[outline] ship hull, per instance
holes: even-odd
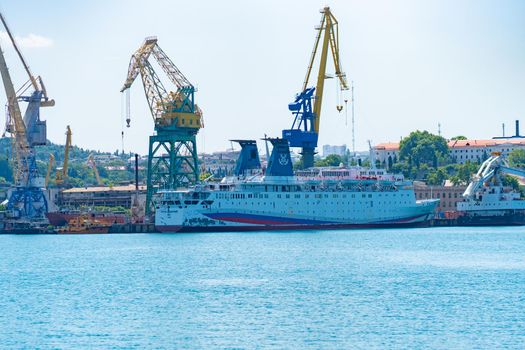
[[[46,216],[52,226],[59,227],[66,226],[69,221],[77,218],[82,215],[86,215],[84,213],[76,212],[77,213],[57,212],[47,212]],[[126,219],[125,215],[120,215],[108,213],[89,213],[90,217],[106,223],[115,224],[122,224],[126,223]]]
[[[488,215],[481,216],[467,215],[459,217],[457,223],[460,226],[521,226],[525,225],[525,215],[521,214],[510,214],[508,215],[496,215],[492,216]]]
[[[242,218],[234,224],[229,224],[225,223],[221,225],[157,225],[156,228],[159,232],[166,233],[186,233],[209,232],[246,232],[263,231],[316,230],[329,230],[352,229],[375,228],[399,228],[422,227],[428,227],[430,222],[430,214],[426,214],[418,216],[392,221],[369,223],[328,223],[306,224],[301,224],[257,223],[251,223],[247,222],[246,218]]]
[[[92,227],[81,229],[64,229],[57,232],[59,234],[105,234],[109,233],[109,227],[105,226],[100,226],[102,227]]]

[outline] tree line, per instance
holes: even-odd
[[[375,160],[375,167],[388,169],[390,172],[403,174],[407,179],[423,181],[430,185],[442,185],[447,179],[455,185],[465,185],[469,183],[473,174],[477,172],[481,163],[491,156],[485,151],[478,159],[468,160],[461,164],[451,155],[447,140],[443,137],[429,132],[416,130],[412,132],[407,136],[401,139],[399,151],[399,158],[394,154],[383,161]],[[338,166],[342,164],[346,166],[358,165],[369,166],[369,161],[360,164],[347,153],[346,156],[332,155],[316,160],[315,166]],[[525,168],[525,150],[518,149],[511,152],[507,157],[510,167]],[[505,184],[518,189],[519,185],[515,177],[505,176],[504,180]],[[452,138],[451,140],[467,140],[465,136],[461,135]],[[302,168],[301,162],[297,162],[294,166],[298,169]]]

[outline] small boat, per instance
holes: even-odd
[[[67,225],[63,227],[58,228],[57,231],[58,234],[93,234],[108,233],[111,225],[110,223],[93,218],[88,215],[80,215],[69,220]]]

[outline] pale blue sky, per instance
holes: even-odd
[[[261,138],[264,133],[277,136],[293,122],[286,106],[301,87],[320,15],[318,11],[326,1],[262,1],[11,1],[2,3],[1,8],[15,34],[24,39],[33,34],[52,40],[51,44],[36,40],[42,47],[24,47],[23,51],[34,73],[42,75],[56,106],[43,110],[51,141],[64,143],[65,125],[71,124],[75,143],[82,147],[112,151],[121,147],[122,99],[119,91],[125,78],[130,56],[146,36],[157,35],[160,45],[182,71],[199,89],[196,99],[204,112],[206,128],[199,135],[199,148],[208,152],[228,148],[230,138]],[[341,57],[343,68],[356,87],[356,142],[358,150],[366,149],[366,139],[377,142],[396,141],[416,128],[436,132],[438,121],[446,138],[462,133],[473,138],[487,138],[501,134],[501,123],[506,122],[509,133],[513,128],[513,119],[523,118],[525,132],[525,1],[411,1],[347,0],[328,3],[340,23]],[[126,129],[125,150],[146,153],[148,136],[154,129],[139,79],[132,89],[132,128]],[[320,144],[351,144],[351,127],[336,110],[335,82],[328,79],[321,123]],[[20,85],[25,79],[11,47],[2,43],[15,82]],[[0,103],[5,104],[5,93],[1,90]]]

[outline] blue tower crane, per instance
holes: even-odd
[[[320,26],[316,28],[318,32],[314,45],[302,91],[298,94],[293,102],[289,104],[289,109],[295,117],[291,129],[286,129],[282,131],[282,136],[289,141],[291,147],[299,147],[303,150],[301,152],[304,169],[314,165],[314,156],[318,141],[321,110],[324,86],[324,80],[327,78],[326,73],[326,67],[329,47],[330,47],[335,67],[335,76],[340,80],[341,90],[348,90],[348,85],[346,75],[342,72],[339,57],[338,22],[331,12],[329,6],[320,11],[323,13]],[[321,38],[324,32],[321,50],[317,83],[315,87],[309,87],[309,80],[315,60]],[[342,106],[337,106],[338,111],[342,111]]]
[[[35,156],[35,146],[46,144],[46,122],[40,120],[40,107],[54,105],[54,100],[49,99],[41,78],[33,76],[18,47],[2,14],[0,12],[0,19],[29,77],[28,81],[18,90],[19,94],[15,91],[3,52],[0,47],[0,71],[7,97],[7,126],[5,131],[12,135],[15,173],[15,187],[10,190],[7,207],[10,219],[14,226],[25,225],[35,225],[46,222],[45,214],[48,207],[43,188],[45,184],[43,177],[38,174]],[[22,118],[19,102],[27,102],[27,110]],[[35,90],[27,96],[26,93],[31,87]]]

